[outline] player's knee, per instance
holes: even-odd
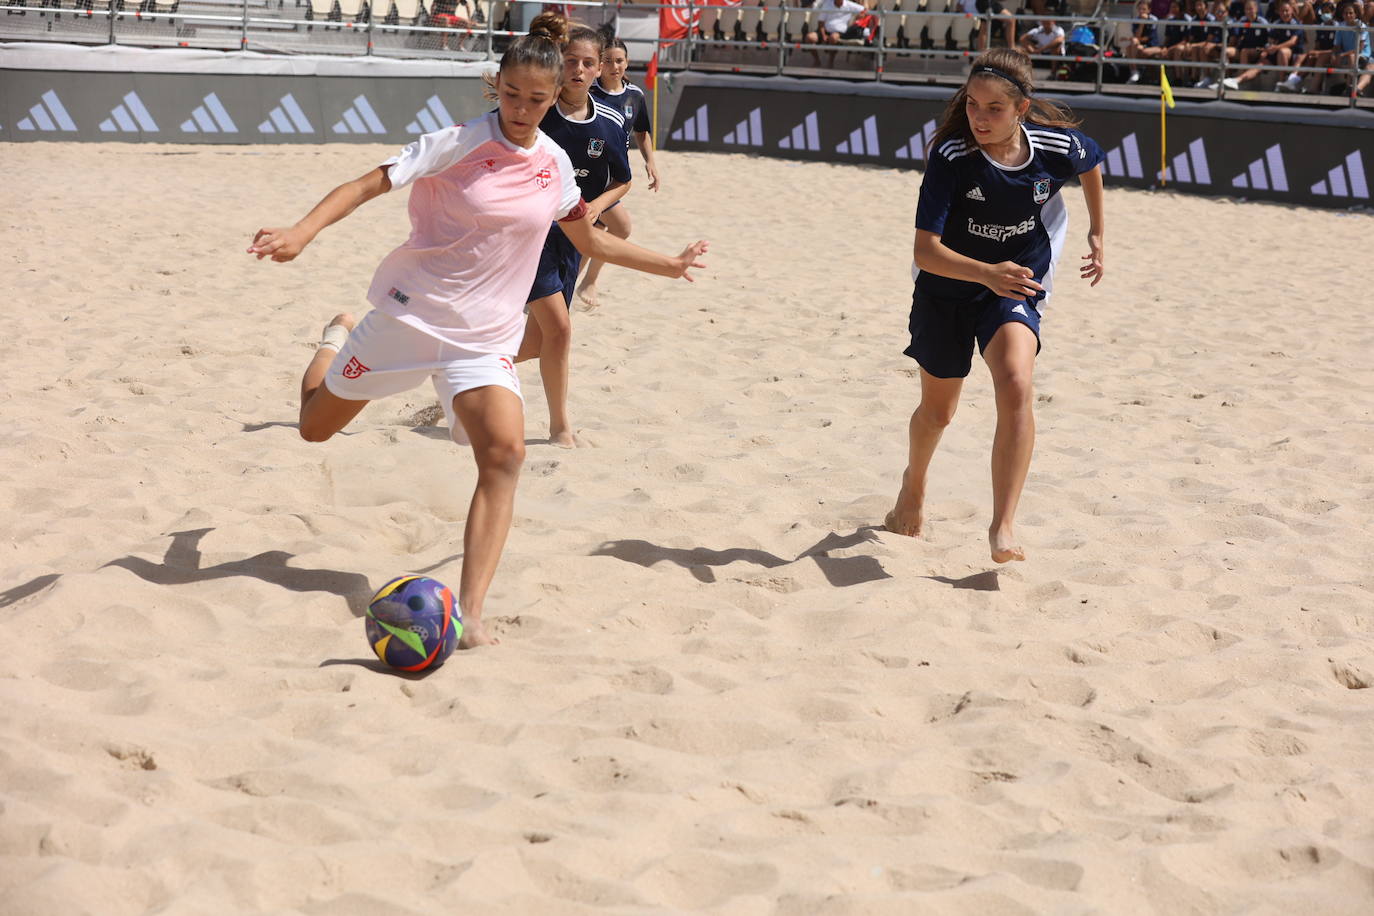
[[[523,439],[508,439],[489,442],[477,450],[476,456],[480,472],[493,473],[511,476],[518,475],[525,459],[525,447]]]
[[[298,430],[300,437],[305,441],[313,443],[320,443],[330,440],[337,430],[304,420],[299,425]]]
[[[957,407],[957,403],[946,405],[932,405],[924,403],[919,406],[916,412],[916,421],[932,428],[943,429],[951,424],[955,415]]]
[[[1027,369],[1012,369],[1004,372],[995,381],[996,397],[999,404],[1006,406],[1022,406],[1030,403],[1033,396],[1033,379],[1032,372]]]

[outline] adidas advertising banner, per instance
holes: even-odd
[[[289,143],[376,142],[402,144],[418,135],[466,120],[488,110],[480,78],[339,77],[177,73],[112,73],[0,69],[0,141],[137,141],[168,143]]]
[[[1062,99],[1084,120],[1083,129],[1107,151],[1103,169],[1107,184],[1149,188],[1162,183],[1181,192],[1282,201],[1337,208],[1370,206],[1374,175],[1374,118],[1365,112],[1326,112],[1218,103],[1180,103],[1169,115],[1167,164],[1161,177],[1158,101],[1082,96]],[[661,132],[660,145],[666,148],[742,152],[833,162],[875,162],[893,166],[923,167],[925,150],[953,87],[906,87],[687,73],[676,76],[677,103],[667,130]]]

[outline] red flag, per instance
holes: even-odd
[[[695,26],[699,14],[695,6],[684,6],[666,6],[660,7],[659,35],[660,41],[671,41],[686,38],[690,27]],[[694,0],[667,0],[667,2],[688,3]]]
[[[644,88],[650,92],[655,88],[658,70],[658,49],[655,47],[655,51],[647,65],[644,80]]]

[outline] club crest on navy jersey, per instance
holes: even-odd
[[[588,143],[587,154],[590,158],[600,158],[604,151],[605,145],[604,139],[598,138],[591,138]]]
[[[635,113],[635,107],[633,103],[627,100],[623,107],[623,112],[627,121],[631,121]]]
[[[1036,204],[1043,204],[1049,199],[1051,192],[1051,182],[1047,179],[1041,179],[1034,182],[1033,191],[1033,198]]]

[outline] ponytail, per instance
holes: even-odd
[[[557,88],[562,84],[563,63],[562,58],[563,51],[570,39],[568,19],[556,12],[545,12],[537,16],[530,24],[528,34],[520,37],[510,44],[501,59],[497,73],[505,73],[509,68],[526,67],[547,72]],[[496,101],[496,75],[489,72],[482,75],[485,85],[484,96],[490,101]],[[581,27],[573,31],[591,31]]]

